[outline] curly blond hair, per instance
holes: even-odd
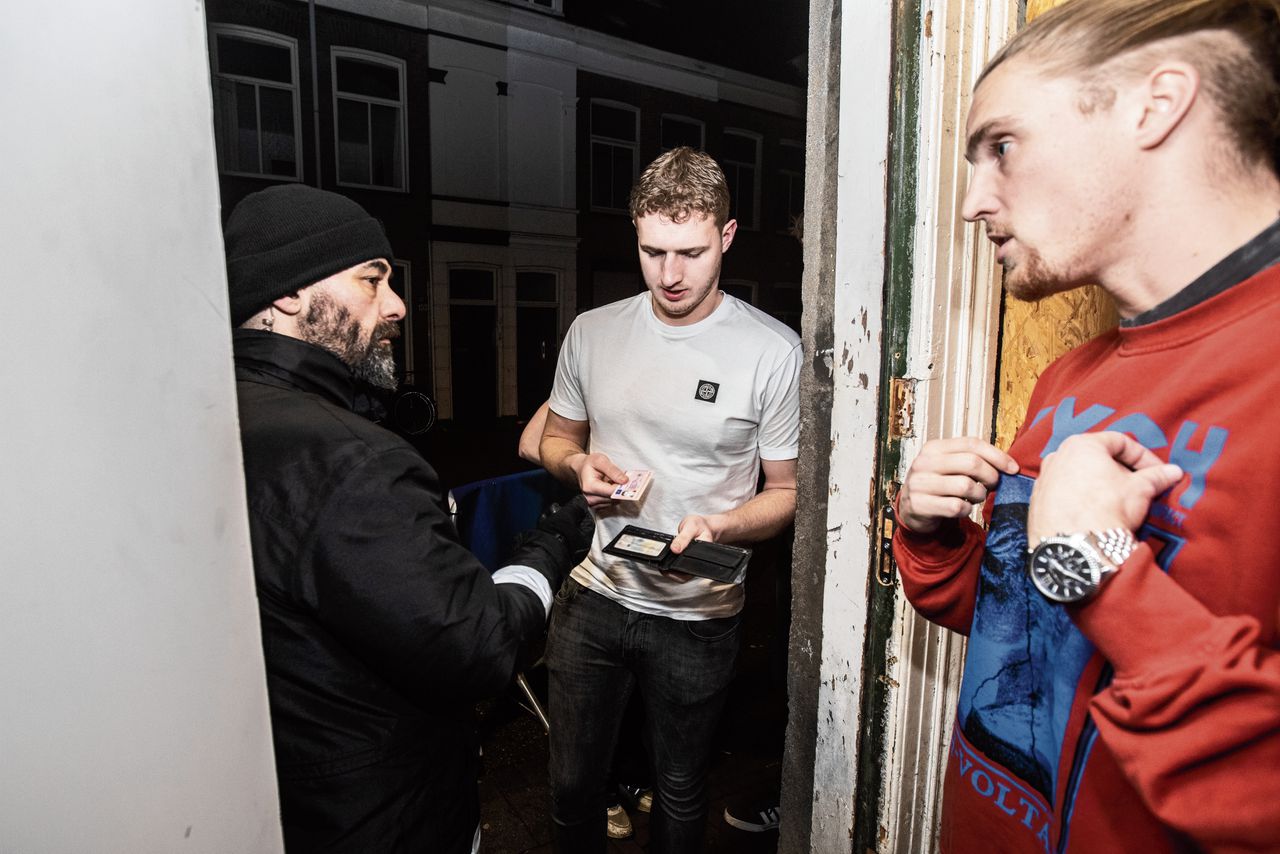
[[[730,197],[724,173],[714,159],[704,152],[683,145],[664,153],[647,166],[635,184],[630,195],[629,211],[633,221],[647,214],[656,213],[681,224],[695,214],[710,216],[719,228],[729,219]]]

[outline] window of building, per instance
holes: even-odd
[[[630,190],[635,178],[638,158],[639,110],[630,106],[614,102],[592,100],[590,110],[591,150],[591,207],[598,209],[623,211],[627,209]]]
[[[662,115],[660,129],[660,146],[662,151],[667,151],[680,146],[688,146],[700,150],[704,148],[704,124],[700,121],[674,115]]]
[[[780,186],[777,201],[780,228],[788,230],[796,227],[800,224],[804,208],[804,149],[798,142],[783,141],[780,146]]]
[[[759,135],[745,131],[726,129],[723,138],[723,155],[721,163],[725,173],[731,199],[730,217],[738,221],[740,227],[752,229],[758,227],[760,157],[761,139]]]
[[[563,0],[508,0],[516,5],[530,6],[542,10],[559,14],[563,14],[562,4]]]
[[[413,301],[411,266],[409,261],[393,260],[390,286],[402,299],[406,307],[405,316],[401,322],[401,336],[392,340],[393,353],[397,367],[403,378],[404,383],[410,385],[416,384],[414,360],[413,333],[415,308]]]
[[[217,153],[221,171],[225,173],[299,180],[301,176],[301,145],[298,130],[300,123],[296,41],[279,35],[241,27],[216,26],[209,28],[213,44],[211,53]]]
[[[481,421],[496,417],[499,385],[498,324],[496,297],[496,269],[456,267],[448,270],[450,329],[450,353],[452,376],[452,417],[460,421]]]
[[[802,305],[800,284],[794,283],[776,283],[772,289],[772,309],[771,314],[785,323],[796,332],[800,332]]]
[[[405,87],[405,63],[399,59],[347,48],[332,48],[332,53],[337,181],[340,185],[407,190],[405,158],[407,143]]]
[[[719,287],[726,293],[751,305],[756,305],[757,283],[750,280],[732,279],[721,281]]]
[[[559,272],[542,270],[516,270],[516,354],[517,376],[517,412],[523,416],[529,416],[549,397],[555,373],[558,351],[559,309]]]

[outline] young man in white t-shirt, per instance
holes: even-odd
[[[602,793],[623,710],[632,691],[639,689],[646,710],[645,741],[655,769],[651,850],[660,854],[700,850],[707,811],[706,779],[711,743],[732,675],[743,599],[741,584],[683,575],[602,551],[627,524],[676,535],[670,549],[680,554],[693,539],[745,544],[775,535],[793,520],[799,425],[798,390],[801,353],[798,337],[784,324],[718,290],[721,261],[736,233],[723,172],[707,154],[684,147],[665,153],[644,171],[633,190],[630,205],[647,292],[583,314],[573,322],[561,352],[540,451],[545,468],[584,491],[598,521],[592,551],[557,595],[547,652],[550,682],[552,811],[558,851],[604,851]],[[652,470],[652,483],[639,502],[611,498],[630,469]]]

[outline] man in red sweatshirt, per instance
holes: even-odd
[[[1013,297],[1032,300],[1095,282],[1116,300],[1122,324],[1053,363],[1038,382],[1025,421],[1007,453],[977,438],[933,439],[912,463],[899,496],[895,552],[907,595],[922,614],[969,637],[944,797],[941,843],[944,852],[1073,852],[1280,851],[1280,526],[1273,517],[1280,500],[1280,181],[1277,177],[1280,5],[1273,0],[1074,0],[1036,19],[994,58],[977,84],[967,128],[972,177],[963,211],[967,220],[984,222]],[[985,529],[968,518],[977,505],[984,506]]]

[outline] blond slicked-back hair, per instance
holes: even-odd
[[[1234,143],[1241,160],[1247,164],[1265,164],[1280,174],[1280,0],[1069,0],[1038,17],[1000,50],[987,66],[978,83],[1000,65],[1015,58],[1025,58],[1049,73],[1078,75],[1088,88],[1080,106],[1086,111],[1115,97],[1110,83],[1122,74],[1144,74],[1161,60],[1175,58],[1190,63],[1200,72],[1203,90],[1221,113],[1227,136]]]
[[[629,212],[633,221],[647,214],[657,213],[680,224],[696,214],[710,216],[718,227],[723,226],[729,217],[730,198],[725,176],[716,161],[706,153],[686,146],[681,146],[664,153],[647,166],[636,182],[630,195]]]

